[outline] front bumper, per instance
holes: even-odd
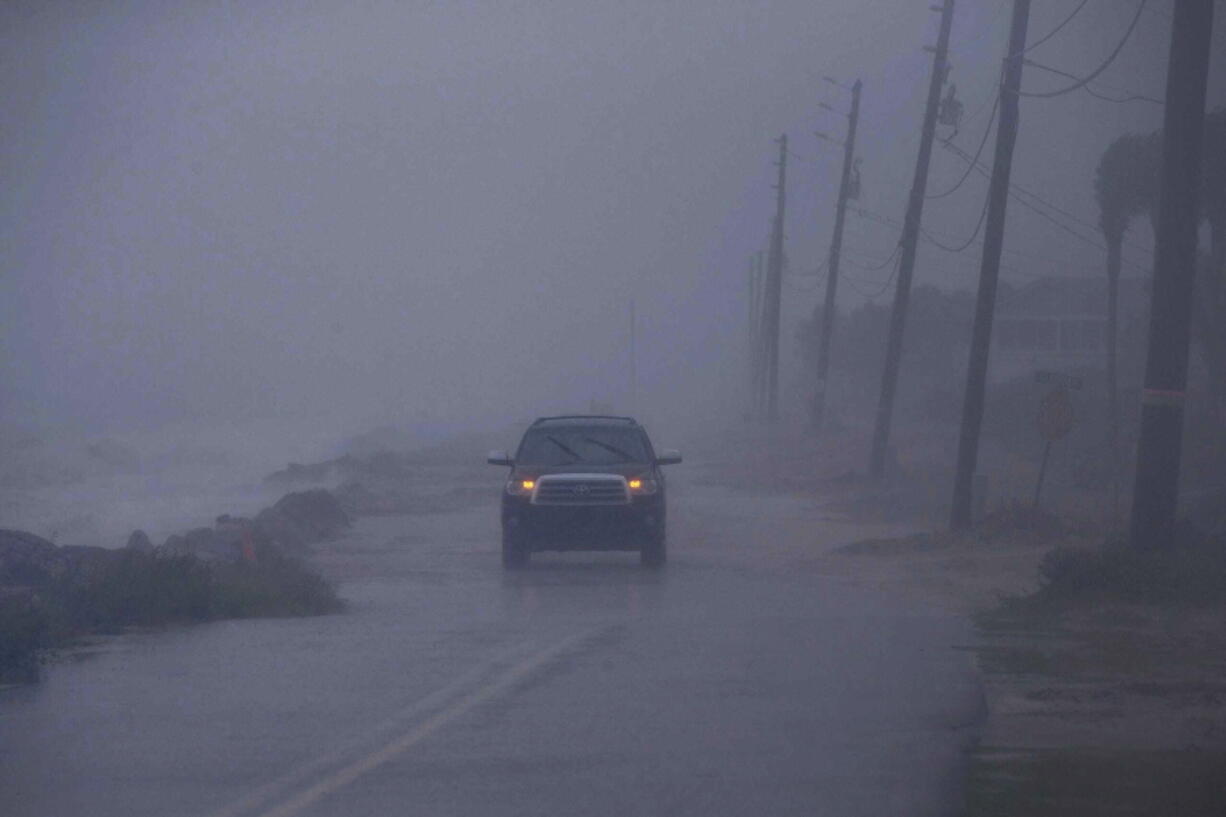
[[[612,506],[568,506],[534,505],[526,500],[504,496],[502,506],[502,524],[504,535],[514,536],[526,547],[534,551],[551,550],[639,550],[644,542],[663,535],[665,522],[663,495],[644,497],[635,497],[629,504]]]

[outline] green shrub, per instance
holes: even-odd
[[[63,601],[68,619],[75,630],[111,632],[126,626],[147,626],[176,621],[204,620],[211,617],[211,598],[214,592],[212,572],[208,565],[189,555],[161,556],[127,549],[117,552],[65,583]]]
[[[296,559],[285,555],[273,547],[259,547],[256,562],[243,561],[214,565],[213,572],[212,614],[217,617],[231,618],[316,615],[339,611],[342,605],[330,583]]]
[[[341,605],[330,584],[300,562],[269,546],[258,548],[256,561],[204,562],[191,555],[162,556],[124,550],[89,574],[88,578],[68,592],[67,603],[70,620],[80,629],[108,631],[127,626],[148,626],[172,622],[249,617],[311,615],[337,611]]]
[[[204,562],[191,555],[162,556],[128,549],[101,554],[37,594],[0,595],[0,681],[28,681],[37,675],[39,652],[86,633],[114,633],[126,627],[235,618],[316,615],[339,611],[343,606],[330,583],[298,561],[267,545],[258,549],[256,561]]]

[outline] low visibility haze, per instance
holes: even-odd
[[[1226,182],[1226,0],[0,0],[0,813],[3,817],[176,815],[262,817],[386,814],[965,817],[1226,816]]]
[[[9,2],[0,13],[3,61],[0,229],[3,418],[10,423],[98,432],[184,423],[326,418],[339,433],[385,422],[427,422],[458,428],[600,403],[628,405],[628,303],[637,301],[641,405],[663,413],[701,405],[737,408],[744,376],[746,259],[765,243],[773,198],[773,138],[786,130],[792,139],[788,232],[789,269],[812,271],[825,256],[841,154],[812,131],[842,134],[843,120],[817,106],[846,107],[846,98],[822,76],[865,81],[861,138],[864,207],[900,220],[914,157],[937,17],[925,3],[828,1],[779,3]],[[1067,98],[1025,101],[1014,178],[1093,222],[1092,171],[1102,148],[1121,131],[1157,128],[1161,107]],[[1008,23],[1006,2],[960,2],[952,39],[953,80],[967,108],[965,146],[984,126]],[[1036,257],[1006,257],[1006,274],[1099,274],[1101,255],[1024,212],[1011,212],[1008,246]],[[1127,26],[1132,4],[1096,2],[1035,57],[1077,73],[1099,64]],[[1151,3],[1131,44],[1101,81],[1139,94],[1162,95],[1170,4]],[[977,258],[922,251],[916,282],[969,288]],[[866,263],[886,258],[897,240],[894,228],[852,219],[847,253]],[[962,236],[979,215],[981,180],[974,193],[926,213],[929,229]],[[1068,3],[1037,3],[1030,31],[1041,34],[1064,18]],[[806,317],[819,296],[802,288],[785,292],[785,316]],[[878,287],[886,275],[852,274],[845,307]],[[931,185],[943,189],[963,167],[938,150]],[[1025,85],[1040,88],[1062,79],[1030,70]],[[1224,98],[1221,77],[1213,77],[1210,108]],[[785,357],[795,344],[785,323]]]

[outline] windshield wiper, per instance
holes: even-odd
[[[556,438],[550,435],[546,435],[544,438],[553,443],[560,448],[577,462],[583,459],[572,449]]]
[[[622,458],[622,461],[628,462],[633,459],[630,454],[615,446],[590,437],[582,437],[584,441],[589,442],[606,450]]]

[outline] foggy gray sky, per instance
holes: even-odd
[[[899,221],[914,158],[936,20],[926,1],[838,0],[765,3],[705,2],[62,2],[8,2],[0,12],[0,174],[5,180],[0,202],[0,416],[21,423],[67,421],[93,429],[183,420],[334,416],[347,425],[414,417],[461,422],[507,418],[625,398],[626,303],[637,295],[645,402],[718,402],[741,383],[746,257],[765,243],[772,198],[772,138],[787,130],[795,153],[790,181],[789,256],[797,272],[818,266],[828,243],[840,151],[812,136],[815,128],[842,134],[843,122],[816,106],[847,101],[820,77],[863,78],[863,207]],[[1094,223],[1091,181],[1099,153],[1116,134],[1160,125],[1158,105],[1109,103],[1076,93],[1051,100],[1025,99],[1014,180]],[[987,117],[1008,21],[1008,0],[959,0],[950,55],[967,118],[956,144],[973,151]],[[1100,273],[1101,255],[1022,209],[1011,206],[1006,276]],[[1095,68],[1121,36],[1136,6],[1121,0],[1091,0],[1084,12],[1032,58],[1078,74]],[[1151,0],[1136,34],[1098,86],[1162,96],[1171,2]],[[974,177],[956,197],[928,203],[925,226],[954,240],[970,233],[987,183]],[[979,254],[951,257],[925,246],[915,282],[971,287]],[[848,256],[865,264],[889,256],[898,234],[879,224],[852,217],[847,234]],[[1073,3],[1037,0],[1031,24],[1032,40],[1067,15]],[[938,149],[930,189],[942,190],[962,173],[959,161]],[[848,268],[847,307],[887,277]],[[785,289],[789,316],[809,314],[818,296],[802,284]],[[1067,81],[1027,68],[1026,88],[1057,88]],[[1219,58],[1211,85],[1211,107],[1226,99]],[[1220,7],[1215,52],[1226,53]]]

